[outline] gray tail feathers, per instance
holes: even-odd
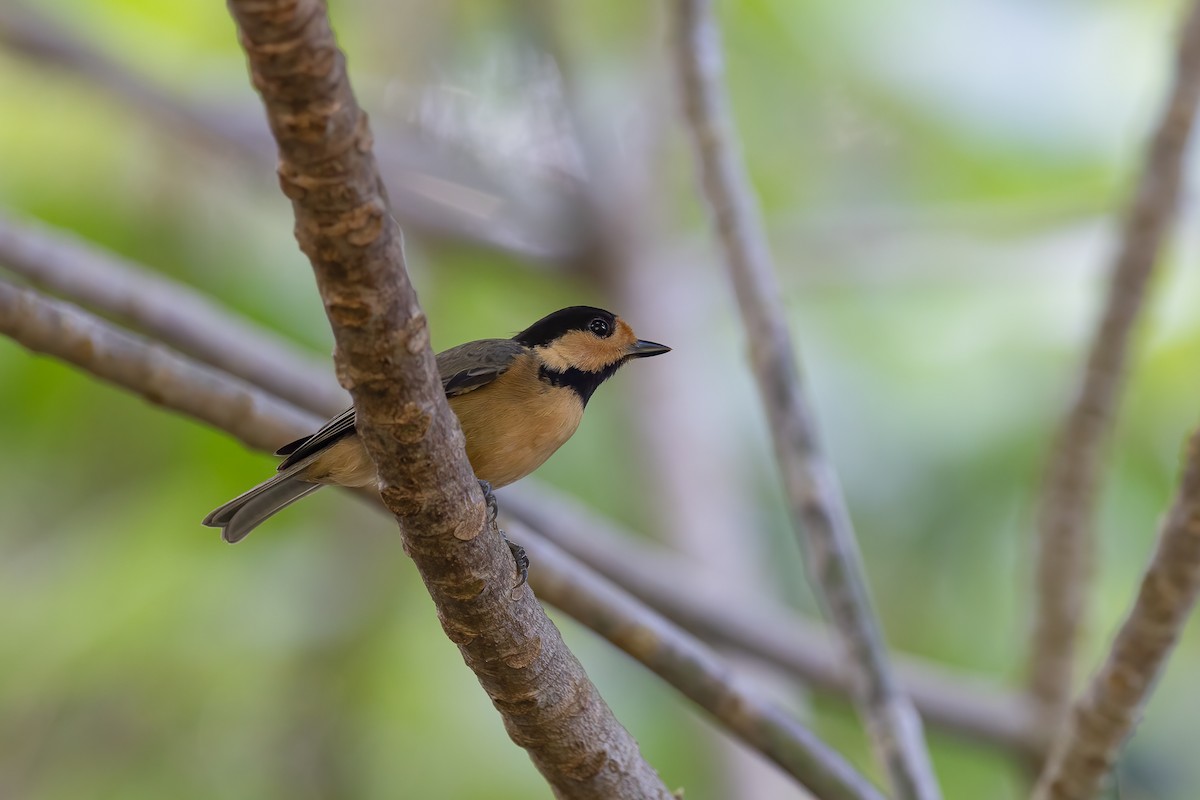
[[[322,484],[305,481],[296,476],[295,472],[289,471],[280,474],[242,494],[211,512],[202,522],[206,526],[222,528],[222,538],[229,543],[236,543],[249,534],[254,528],[279,511],[321,487]]]

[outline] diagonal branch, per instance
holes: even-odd
[[[296,430],[311,431],[321,420],[229,377],[225,373],[195,363],[163,347],[107,326],[86,312],[0,281],[0,332],[28,348],[67,361],[108,382],[127,388],[153,403],[179,411],[228,432],[250,447],[271,451],[296,436]]]
[[[27,279],[30,283],[81,305],[116,316],[170,346],[261,387],[279,397],[301,406],[322,408],[331,414],[346,407],[348,396],[312,358],[306,358],[276,334],[241,317],[231,315],[206,296],[64,231],[24,221],[19,223],[0,214],[0,265]]]
[[[709,642],[744,653],[785,672],[811,688],[847,695],[851,692],[850,680],[827,629],[730,583],[727,575],[715,574],[666,550],[646,543],[645,537],[616,529],[614,524],[591,514],[579,504],[548,489],[527,483],[502,490],[503,510],[661,614]],[[910,656],[896,658],[896,673],[927,721],[960,736],[999,746],[1017,753],[1039,756],[1041,742],[1031,704],[1024,696],[956,673],[944,667]]]
[[[877,756],[886,769],[892,790],[899,800],[933,800],[940,795],[922,734],[920,719],[892,672],[880,627],[873,613],[849,514],[832,466],[822,452],[810,405],[805,396],[757,204],[737,151],[736,137],[721,83],[720,42],[711,0],[673,0],[673,44],[686,121],[712,222],[717,230],[748,337],[752,367],[769,420],[775,452],[795,527],[806,552],[809,572],[848,656],[854,679],[854,695]]]
[[[787,713],[762,699],[706,646],[589,569],[568,569],[571,560],[566,554],[519,523],[511,527],[523,542],[534,542],[539,575],[538,592],[564,611],[651,669],[723,723],[731,732],[802,781],[806,788],[819,798],[883,798],[882,794],[851,767],[843,758]]]
[[[252,82],[261,95],[279,149],[281,186],[294,205],[297,240],[311,262],[335,338],[338,378],[354,398],[358,432],[378,470],[381,496],[400,524],[403,541],[435,603],[441,624],[499,710],[511,738],[525,749],[558,796],[566,798],[668,798],[670,793],[608,708],[529,590],[511,597],[512,558],[498,536],[487,533],[482,498],[466,457],[462,435],[443,394],[425,320],[405,267],[400,230],[392,218],[372,152],[372,140],[366,117],[357,105],[322,0],[228,0],[248,60]]]
[[[1035,789],[1033,800],[1090,800],[1098,795],[1103,780],[1110,771],[1120,749],[1133,730],[1165,662],[1177,642],[1200,591],[1200,430],[1189,441],[1182,480],[1172,507],[1161,528],[1157,548],[1143,577],[1137,599],[1119,631],[1109,654],[1077,703],[1055,744],[1050,760]]]
[[[672,685],[708,709],[721,724],[825,797],[853,800],[879,800],[878,792],[840,757],[799,724],[737,680],[699,643],[528,529],[520,535],[537,563],[530,580],[542,597],[624,649]],[[230,431],[239,431],[248,446],[270,452],[280,443],[312,430],[318,420],[250,386],[117,329],[83,311],[0,281],[0,331],[34,350],[56,356],[135,393],[161,399],[163,405]]]
[[[1186,151],[1200,95],[1200,3],[1193,3],[1180,35],[1172,87],[1147,151],[1139,184],[1124,219],[1120,243],[1112,261],[1106,300],[1074,398],[1049,459],[1037,527],[1036,606],[1031,646],[1030,688],[1044,705],[1044,725],[1049,731],[1061,723],[1071,694],[1073,668],[1090,587],[1095,544],[1093,516],[1105,441],[1114,417],[1127,364],[1130,338],[1167,229],[1176,214]]]

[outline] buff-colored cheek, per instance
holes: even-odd
[[[622,321],[618,321],[612,336],[602,339],[584,331],[574,331],[565,335],[548,347],[539,348],[539,355],[544,363],[553,369],[562,370],[573,368],[589,371],[600,371],[620,361],[636,341],[636,337],[630,327]]]

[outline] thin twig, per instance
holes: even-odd
[[[809,571],[846,651],[854,679],[854,695],[879,761],[885,766],[893,793],[901,800],[932,800],[940,795],[925,744],[918,715],[891,670],[884,640],[871,605],[850,518],[832,466],[823,454],[801,380],[757,204],[737,152],[737,143],[721,83],[721,49],[711,0],[673,0],[673,44],[688,131],[692,139],[704,194],[723,250],[749,340],[751,362],[770,425],[776,455],[797,533],[806,549]]]
[[[789,674],[811,688],[848,695],[852,684],[828,630],[738,585],[725,574],[713,572],[663,548],[649,544],[646,537],[624,531],[552,489],[526,482],[502,491],[502,509],[661,614],[709,642],[740,651]],[[1037,756],[1040,743],[1032,704],[1020,694],[955,672],[910,655],[896,658],[896,672],[926,720],[954,734],[1022,754]]]
[[[458,153],[448,146],[431,146],[418,137],[390,137],[377,155],[393,196],[393,206],[407,226],[430,238],[472,242],[525,259],[547,262],[570,261],[577,253],[570,225],[562,222],[570,213],[546,223],[543,206],[570,210],[573,200],[565,194],[549,204],[523,203]],[[229,110],[228,105],[207,107],[184,100],[116,60],[45,15],[8,3],[0,5],[0,45],[33,61],[68,71],[105,91],[151,121],[187,141],[258,166],[273,164],[275,146],[249,108]],[[531,180],[512,182],[528,187]]]
[[[624,648],[674,686],[712,712],[719,722],[795,775],[801,782],[828,793],[822,796],[870,800],[880,797],[875,789],[802,726],[734,680],[705,647],[674,627],[526,528],[519,536],[537,562],[530,581],[544,599]],[[232,432],[254,449],[272,451],[278,444],[312,430],[319,420],[257,389],[144,340],[129,335],[80,309],[0,282],[0,331],[34,350],[60,358],[135,393],[158,398],[164,406]],[[372,493],[368,498],[378,506],[380,497]],[[630,650],[631,642],[641,642],[640,649]]]
[[[322,408],[331,414],[346,407],[350,399],[314,358],[304,356],[278,335],[246,319],[227,313],[207,296],[76,237],[66,231],[26,221],[18,222],[0,215],[0,266],[20,275],[34,285],[86,307],[102,311],[150,334],[159,341],[263,388],[277,396],[301,406]]]
[[[252,448],[271,451],[295,437],[297,429],[310,431],[320,420],[250,386],[227,377],[225,373],[195,363],[162,346],[118,330],[71,305],[43,297],[37,293],[0,281],[0,332],[33,351],[51,355],[75,365],[104,380],[131,390],[153,403],[179,411],[228,432]]]
[[[496,706],[513,741],[523,747],[560,798],[670,798],[670,792],[614,716],[530,591],[511,592],[514,570],[511,554],[494,530],[488,532],[482,496],[466,457],[462,433],[445,399],[426,323],[407,272],[400,230],[392,217],[373,155],[370,127],[354,96],[322,0],[229,0],[228,4],[279,149],[279,184],[294,206],[296,238],[312,265],[336,343],[335,358],[339,380],[353,396],[358,434],[377,468],[381,498],[398,521],[404,544],[437,607],[439,620]]]
[[[1044,727],[1051,731],[1060,724],[1070,698],[1075,657],[1090,589],[1095,547],[1094,526],[1095,498],[1103,464],[1104,447],[1118,403],[1129,354],[1131,335],[1164,238],[1177,209],[1186,149],[1200,96],[1200,4],[1192,4],[1180,36],[1173,85],[1149,145],[1137,189],[1125,216],[1120,242],[1111,263],[1107,297],[1076,392],[1050,456],[1038,519],[1036,598],[1031,646],[1030,688],[1044,706]]]
[[[1200,430],[1189,441],[1182,479],[1170,511],[1160,530],[1157,548],[1141,582],[1140,591],[1106,659],[1075,706],[1052,751],[1051,758],[1034,791],[1034,800],[1091,800],[1096,797],[1121,748],[1136,725],[1165,662],[1177,642],[1200,591]]]

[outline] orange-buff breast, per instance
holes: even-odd
[[[582,418],[584,405],[575,391],[561,387],[556,388],[538,379],[536,360],[522,357],[515,361],[509,370],[492,383],[466,394],[450,398],[449,402],[464,432],[468,457],[475,475],[497,488],[513,483],[534,471],[573,435]]]

